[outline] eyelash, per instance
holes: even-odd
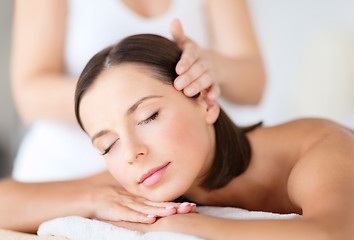
[[[159,114],[159,112],[155,112],[155,113],[150,116],[150,117],[145,120],[141,121],[143,122],[138,123],[138,125],[146,124],[153,120],[155,120]]]
[[[158,117],[159,113],[160,112],[156,112],[148,118],[144,120],[143,121],[138,123],[138,125],[146,124],[154,120]],[[111,149],[115,143],[119,140],[119,138],[113,142],[108,148],[104,150],[104,154],[103,152],[102,155],[106,155]]]
[[[119,138],[113,142],[108,148],[104,150],[104,154],[103,152],[102,155],[106,155],[111,149],[115,143],[119,140]]]

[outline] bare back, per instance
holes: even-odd
[[[246,172],[232,180],[228,185],[220,189],[209,192],[199,192],[197,196],[191,196],[193,200],[204,204],[239,207],[251,210],[267,211],[279,213],[295,213],[302,214],[311,213],[323,199],[328,199],[328,211],[332,212],[334,207],[354,198],[354,131],[325,120],[313,119],[303,119],[272,127],[258,128],[247,134],[252,148],[252,157],[250,165]],[[333,191],[337,191],[336,198],[332,199]],[[341,188],[336,187],[341,184]],[[354,211],[354,208],[349,210]]]

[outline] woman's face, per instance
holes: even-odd
[[[171,85],[165,84],[155,78],[150,70],[146,67],[133,64],[123,64],[109,68],[102,73],[98,77],[82,98],[80,106],[80,115],[84,127],[94,144],[105,157],[108,169],[124,188],[133,194],[147,198],[154,201],[170,201],[185,193],[200,182],[202,176],[208,171],[214,156],[215,136],[213,124],[217,118],[201,95],[197,100],[185,97],[183,93],[179,92]]]

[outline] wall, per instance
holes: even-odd
[[[15,140],[17,120],[11,95],[9,75],[9,60],[11,36],[11,29],[13,1],[9,0],[1,0],[0,3],[0,69],[0,177],[8,175],[11,167],[12,160],[14,156],[15,148]]]
[[[263,55],[267,73],[267,87],[261,105],[255,108],[249,107],[231,107],[230,111],[232,119],[240,124],[248,124],[262,120],[267,125],[273,125],[301,117],[326,117],[354,128],[354,94],[350,94],[354,91],[354,35],[354,1],[350,0],[268,0],[247,0],[258,39]]]

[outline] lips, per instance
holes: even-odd
[[[158,167],[150,169],[150,170],[141,176],[139,180],[139,184],[141,184],[147,187],[153,186],[155,184],[160,181],[168,167],[168,165],[172,162],[168,162],[168,163],[162,165]]]

